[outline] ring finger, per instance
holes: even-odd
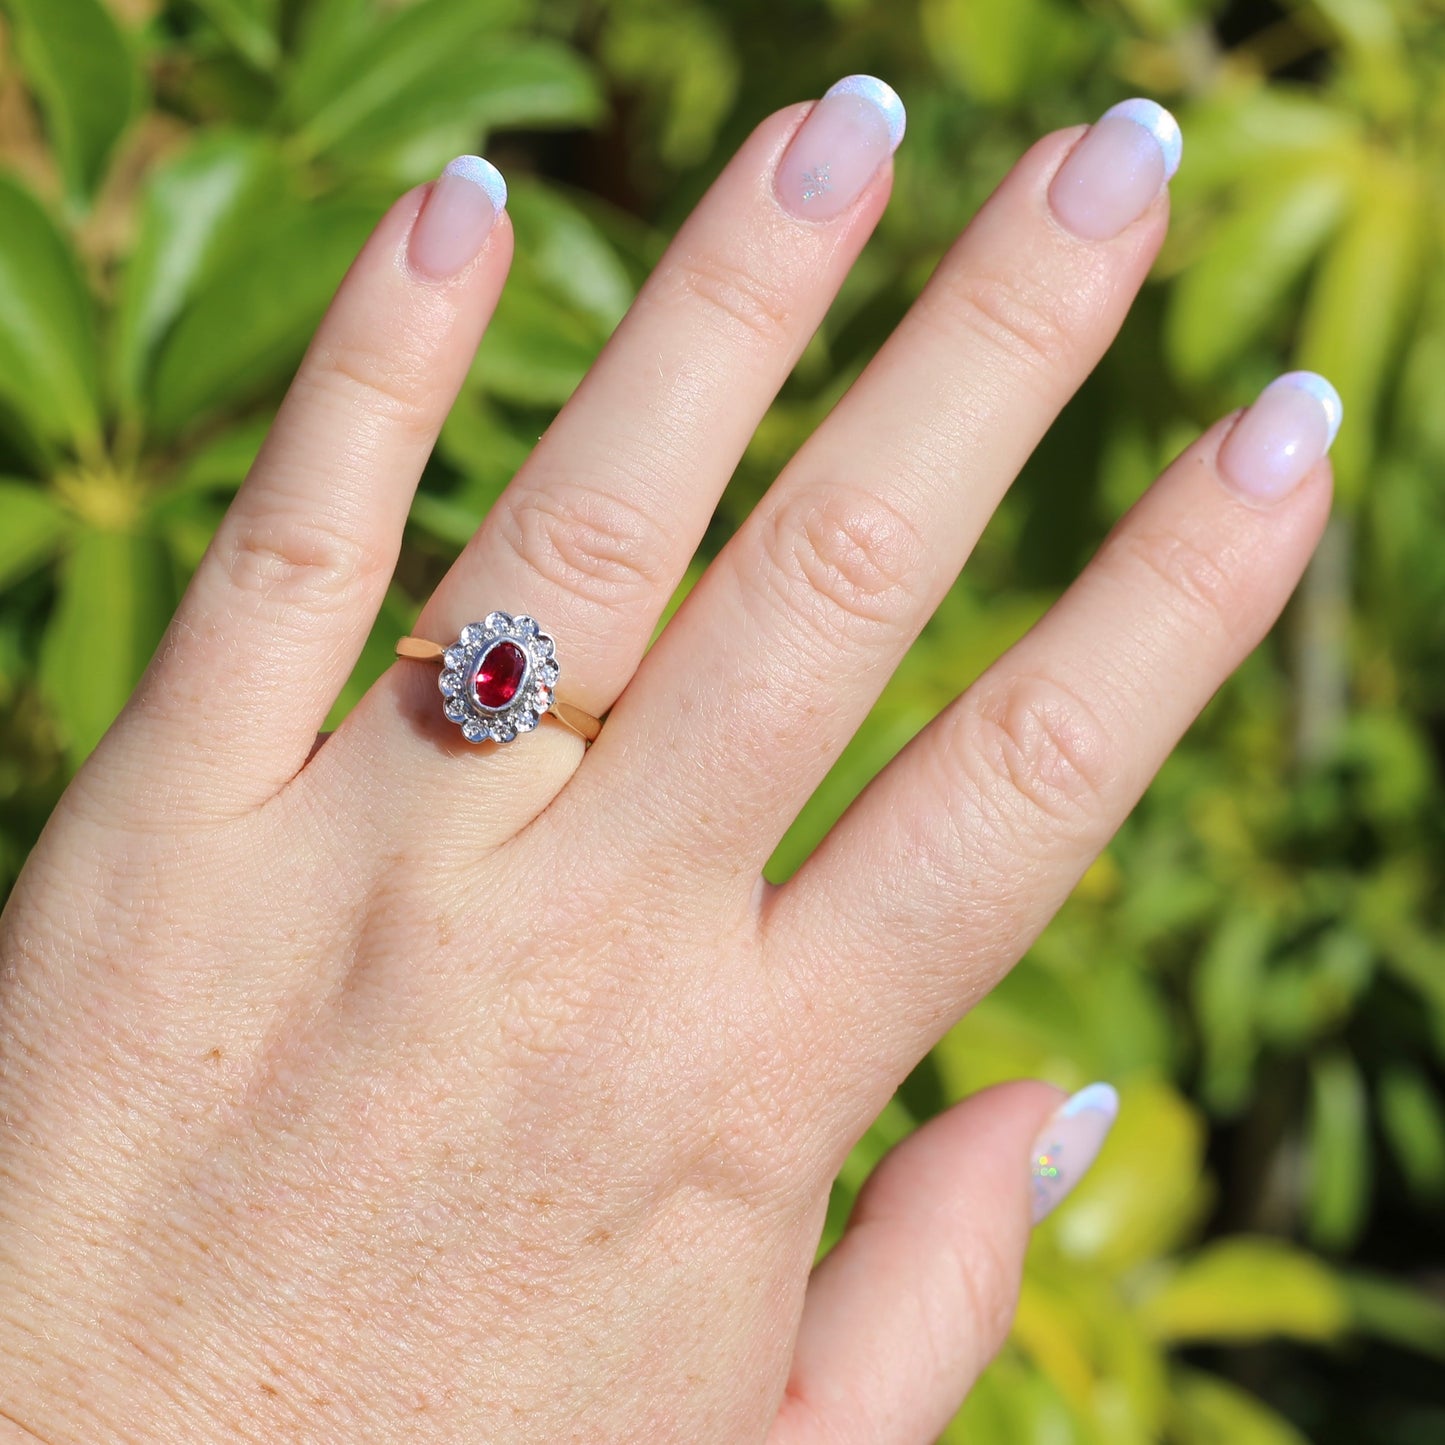
[[[812,106],[781,111],[758,126],[684,225],[586,379],[559,414],[424,609],[417,632],[442,642],[492,608],[535,614],[556,638],[564,672],[558,691],[573,705],[600,715],[627,683],[753,431],[821,320],[887,201],[893,152],[903,133],[902,105],[886,85],[867,77],[849,77]]]

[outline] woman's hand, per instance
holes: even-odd
[[[474,748],[442,716],[435,667],[399,661],[315,754],[315,735],[367,636],[395,561],[412,490],[501,291],[514,243],[497,175],[475,162],[398,201],[355,264],[138,692],[58,807],[3,916],[0,1060],[0,1409],[21,1439],[68,1442],[611,1440],[917,1442],[933,1439],[1005,1332],[1030,1220],[1085,1166],[1109,1122],[1106,1090],[1057,1115],[1058,1091],[1021,1083],[968,1100],[919,1132],[882,1164],[842,1244],[808,1280],[830,1181],[853,1142],[924,1051],[1016,961],[1117,826],[1185,726],[1277,616],[1325,522],[1337,399],[1321,379],[1295,375],[1189,447],[1115,531],[1062,601],[887,768],[787,886],[765,888],[759,870],[948,587],[1021,464],[1115,334],[1165,232],[1173,122],[1147,102],[1035,144],[990,199],[881,352],[792,462],[644,658],[649,639],[754,428],[808,340],[885,205],[903,112],[886,88],[863,80],[764,121],[686,223],[601,358],[425,608],[416,632],[446,642],[494,608],[534,615],[557,640],[563,699],[608,721],[591,751],[561,726]],[[1029,1170],[1034,1136],[1063,1171]]]

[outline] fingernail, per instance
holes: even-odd
[[[1033,1187],[1032,1198],[1033,1223],[1038,1224],[1065,1198],[1091,1166],[1117,1117],[1119,1102],[1116,1090],[1108,1083],[1094,1083],[1074,1094],[1055,1111],[1035,1140],[1031,1158]]]
[[[1295,371],[1283,374],[1269,384],[1232,428],[1219,450],[1218,469],[1225,482],[1251,502],[1276,502],[1288,494],[1329,450],[1341,424],[1344,409],[1338,392],[1326,378],[1311,371]]]
[[[906,115],[900,97],[884,82],[868,75],[852,75],[834,84],[814,107],[788,147],[776,171],[775,188],[781,203],[790,213],[803,219],[829,220],[848,208],[903,139]]]
[[[1055,176],[1049,188],[1049,202],[1057,218],[1070,231],[1086,240],[1112,238],[1142,214],[1179,167],[1183,140],[1177,121],[1168,111],[1149,99],[1135,98],[1112,105],[1075,146]]]
[[[423,273],[438,280],[455,276],[475,259],[507,201],[507,186],[500,172],[481,156],[463,156],[449,163],[433,186],[413,228],[409,253],[412,266]]]

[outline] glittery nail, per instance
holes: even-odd
[[[1031,1154],[1033,1220],[1037,1224],[1061,1202],[1092,1164],[1117,1116],[1119,1104],[1117,1091],[1108,1083],[1094,1083],[1076,1093],[1059,1106],[1036,1137]]]
[[[803,219],[828,220],[846,211],[901,142],[906,124],[902,102],[888,84],[872,76],[854,75],[833,84],[814,107],[790,143],[776,171],[775,190],[786,210]]]

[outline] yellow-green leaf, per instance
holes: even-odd
[[[1336,385],[1344,403],[1345,421],[1331,454],[1341,501],[1356,501],[1365,485],[1376,442],[1376,416],[1385,383],[1397,361],[1398,345],[1406,323],[1417,305],[1421,276],[1424,183],[1407,162],[1380,153],[1356,188],[1353,211],[1327,252],[1305,307],[1297,364],[1323,373]]]
[[[1349,1325],[1349,1311],[1342,1285],[1321,1261],[1281,1240],[1235,1236],[1210,1245],[1172,1270],[1158,1289],[1140,1304],[1142,1319],[1158,1339],[1174,1342],[1241,1342],[1277,1337],[1322,1341],[1338,1338]]]

